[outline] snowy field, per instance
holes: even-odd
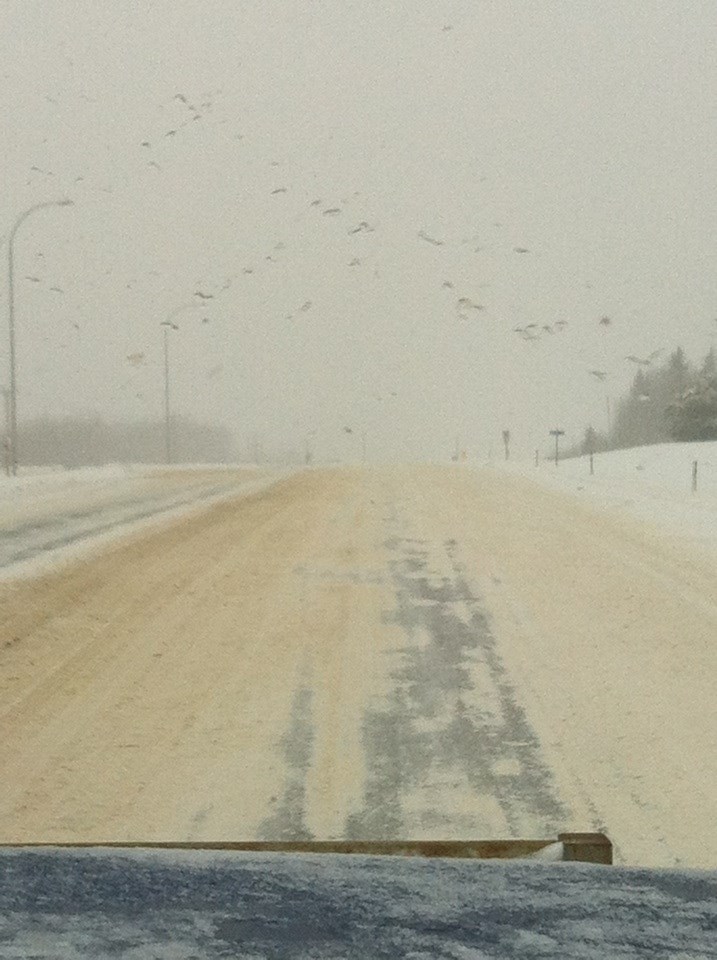
[[[518,474],[619,514],[625,513],[654,526],[675,538],[696,545],[717,555],[717,441],[706,442],[672,443],[640,447],[595,454],[593,461],[594,474],[590,474],[589,456],[561,460],[557,467],[553,461],[541,460],[538,467],[531,461],[495,463],[496,468]],[[697,461],[697,490],[693,491],[693,464]]]

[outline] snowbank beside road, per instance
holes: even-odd
[[[255,492],[279,479],[282,474],[254,468],[194,465],[118,465],[94,468],[40,473],[4,479],[0,486],[0,577],[33,576],[63,560],[73,559],[87,550],[106,545],[119,536],[202,509],[225,498]]]
[[[674,537],[683,539],[717,554],[717,441],[687,443],[671,443],[606,452],[593,455],[594,473],[590,474],[589,456],[583,456],[560,461],[557,467],[552,461],[542,460],[536,468],[533,462],[501,462],[496,468],[517,474],[609,509],[625,512],[660,529]],[[693,464],[697,461],[697,489],[693,492]]]
[[[12,477],[0,474],[0,499],[28,495],[32,496],[41,491],[53,491],[59,488],[88,484],[98,486],[128,478],[160,474],[164,472],[189,471],[236,471],[244,469],[255,471],[259,468],[251,464],[224,465],[220,464],[125,464],[117,463],[100,466],[71,469],[60,467],[36,467],[20,469],[18,476]]]

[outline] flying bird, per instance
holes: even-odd
[[[310,309],[312,305],[312,301],[308,300],[304,302],[300,308],[301,312],[306,312]]]
[[[531,251],[527,248],[521,247],[514,247],[514,252],[521,254],[526,254],[530,252]]]
[[[53,286],[49,288],[52,292],[65,293],[62,289],[57,286]]]
[[[164,135],[166,137],[176,136],[177,131],[176,129],[175,129],[167,131]]]
[[[366,221],[361,221],[357,226],[353,228],[348,230],[348,233],[352,235],[361,232],[373,232],[374,228],[369,225]]]
[[[599,325],[606,326],[604,327],[611,325],[612,321],[611,320],[608,316],[602,316],[599,321]]]
[[[340,213],[342,209],[335,207],[334,208],[330,208],[323,211],[324,216],[325,215],[335,215]]]
[[[210,322],[210,318],[206,317],[205,317],[201,319],[202,324],[206,324]]]
[[[348,265],[351,267],[355,266],[360,265],[361,261],[357,258],[353,258],[349,263]]]
[[[141,146],[145,148],[149,148],[151,147],[151,143],[150,142],[145,140],[141,142]]]
[[[41,282],[40,278],[35,276],[26,276],[25,279],[37,283]]]
[[[199,298],[203,300],[213,299],[215,295],[201,292],[202,291],[196,291],[194,295]]]
[[[173,99],[178,100],[179,100],[185,104],[189,103],[188,102],[187,99],[183,94],[179,93],[178,93],[174,95]]]
[[[316,199],[312,201],[311,200],[310,206],[315,207],[320,205],[322,201],[321,199]]]
[[[353,429],[351,427],[345,426],[344,425],[343,430],[344,432],[348,434],[352,434],[353,433]]]
[[[589,373],[596,378],[601,381],[605,380],[607,376],[607,372],[599,370],[590,370]]]
[[[428,235],[422,230],[419,230],[417,236],[436,246],[440,246],[443,245],[444,241],[436,239]]]
[[[483,305],[474,303],[472,300],[466,297],[463,297],[458,300],[457,305],[458,309],[472,309],[480,311],[484,309]]]
[[[444,280],[441,287],[449,289],[454,289],[454,284],[449,280]]]
[[[274,189],[271,191],[271,195],[274,195],[287,192],[287,188],[285,187],[281,187]]]

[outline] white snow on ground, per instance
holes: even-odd
[[[670,443],[626,449],[595,454],[593,460],[594,474],[590,475],[589,456],[561,460],[556,467],[554,461],[542,460],[537,467],[530,461],[514,461],[495,463],[494,467],[514,473],[608,509],[626,513],[655,526],[677,538],[717,553],[717,441],[686,443]],[[693,463],[697,461],[697,490],[692,492]]]

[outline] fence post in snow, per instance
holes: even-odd
[[[698,465],[698,461],[694,459],[692,467],[692,492],[695,493],[697,489],[697,481]]]

